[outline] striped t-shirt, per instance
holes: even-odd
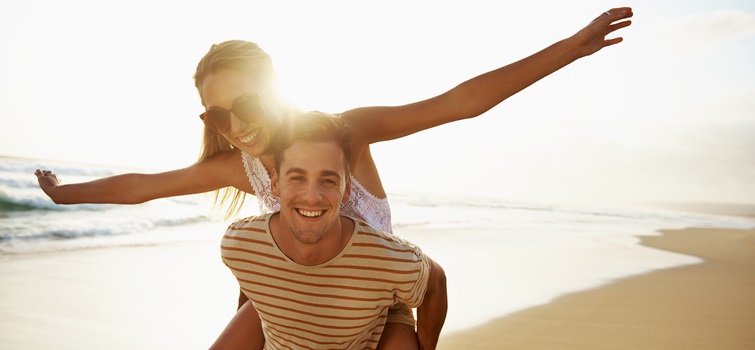
[[[419,248],[394,235],[380,231],[358,220],[354,220],[356,225],[351,239],[342,252],[326,263],[314,266],[306,266],[293,262],[278,248],[269,231],[269,222],[274,213],[263,216],[246,218],[233,223],[228,229],[221,243],[222,258],[239,282],[241,289],[254,304],[262,321],[265,338],[265,349],[375,349],[384,328],[389,307],[400,301],[413,308],[420,305],[426,290],[429,271],[429,261]]]

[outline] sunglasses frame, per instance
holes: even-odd
[[[231,129],[231,112],[237,118],[248,123],[257,121],[263,119],[265,115],[265,110],[258,92],[253,94],[245,94],[238,97],[233,101],[230,109],[226,109],[215,107],[209,109],[199,115],[199,117],[203,122],[208,130],[216,134],[222,134]],[[257,108],[261,113],[255,114],[250,118],[247,113],[241,113],[241,103],[253,103],[248,101],[252,97],[256,102]]]

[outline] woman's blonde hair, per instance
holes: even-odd
[[[276,74],[270,56],[255,43],[239,40],[232,40],[212,45],[209,51],[199,62],[194,76],[195,84],[204,107],[205,103],[201,88],[203,81],[209,75],[224,69],[231,69],[239,72],[239,74],[248,75],[259,81],[260,86],[267,86],[269,91],[273,86]],[[242,209],[247,193],[234,187],[227,187],[214,192],[213,211],[219,210],[227,204],[228,208],[224,216],[226,220],[235,216]],[[223,136],[213,133],[205,127],[198,163],[204,161],[221,152],[234,149],[233,145]]]

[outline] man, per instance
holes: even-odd
[[[359,220],[339,214],[340,203],[349,197],[349,132],[340,118],[318,112],[310,112],[293,120],[289,127],[275,143],[275,170],[271,176],[273,194],[280,198],[281,212],[239,220],[230,226],[222,242],[222,257],[259,313],[265,338],[265,348],[328,349],[376,349],[386,320],[388,308],[399,302],[417,308],[417,338],[421,349],[435,349],[447,310],[444,272],[438,264],[424,255],[419,248],[391,234],[380,231]]]

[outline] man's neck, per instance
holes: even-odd
[[[354,220],[344,216],[339,216],[323,239],[319,242],[314,244],[307,244],[299,242],[294,236],[287,225],[283,222],[279,213],[275,213],[270,220],[270,231],[273,238],[278,246],[285,255],[298,264],[308,266],[313,266],[322,264],[331,260],[341,253],[351,239],[355,225]]]

